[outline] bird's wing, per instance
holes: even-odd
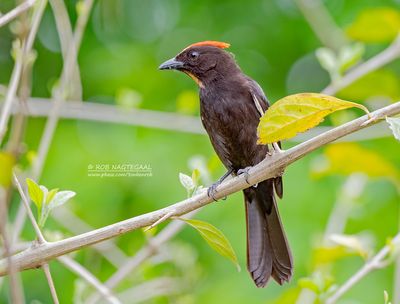
[[[255,106],[260,114],[261,117],[269,107],[271,105],[270,104],[263,90],[259,84],[251,78],[247,77],[250,90],[250,93]],[[283,194],[283,186],[282,179],[281,177],[278,177],[274,178],[274,185],[275,191],[279,198],[282,198]],[[278,142],[279,147],[281,147],[281,142]]]
[[[250,91],[254,104],[260,114],[261,117],[270,105],[268,100],[264,92],[259,84],[251,78],[247,77]]]

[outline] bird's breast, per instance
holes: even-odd
[[[210,138],[212,144],[217,154],[226,167],[236,169],[236,170],[244,167],[253,165],[260,161],[258,156],[261,147],[256,144],[257,136],[256,132],[259,119],[256,112],[246,100],[231,98],[222,98],[215,95],[213,99],[208,96],[201,96],[201,120]]]

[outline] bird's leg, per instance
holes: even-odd
[[[214,201],[218,201],[217,200],[215,197],[216,192],[217,188],[228,176],[232,174],[234,170],[232,169],[228,169],[228,171],[214,183],[208,188],[207,193],[209,197],[213,198]]]

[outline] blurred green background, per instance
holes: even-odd
[[[308,91],[319,92],[330,83],[330,75],[319,63],[314,52],[322,46],[295,2],[288,0],[213,1],[153,0],[100,0],[95,2],[79,53],[79,59],[84,101],[88,101],[198,116],[197,88],[191,79],[182,74],[157,71],[158,65],[191,43],[204,40],[217,40],[231,43],[231,51],[244,72],[259,82],[272,102],[291,93]],[[295,272],[291,282],[280,287],[273,281],[264,289],[257,289],[246,272],[245,218],[241,192],[205,208],[195,216],[216,226],[231,240],[243,270],[238,273],[231,263],[214,252],[194,230],[187,227],[165,246],[160,249],[161,257],[148,260],[115,289],[116,294],[134,286],[142,286],[126,303],[134,303],[146,286],[141,284],[163,277],[176,279],[178,288],[165,288],[165,293],[143,302],[152,303],[294,303],[300,289],[315,270],[315,254],[335,202],[340,199],[341,190],[349,172],[340,168],[330,168],[322,177],[315,169],[328,155],[322,148],[287,168],[284,177],[285,195],[279,203],[281,215],[295,260]],[[65,207],[93,227],[99,227],[163,207],[187,197],[178,177],[180,171],[191,176],[190,159],[201,156],[215,181],[225,171],[217,159],[207,137],[203,135],[124,125],[67,119],[60,121],[50,148],[40,183],[50,188],[70,189],[78,193]],[[397,180],[398,175],[385,172],[373,175],[364,165],[378,168],[382,164],[366,162],[352,171],[369,175],[367,184],[352,206],[344,234],[367,234],[371,242],[371,250],[376,251],[395,235],[399,225],[399,193],[391,180]],[[382,51],[395,37],[389,32],[400,28],[400,2],[396,0],[366,0],[362,1],[328,0],[322,2],[348,39],[348,46],[358,40],[365,50],[362,61]],[[38,54],[32,73],[32,96],[50,98],[53,86],[58,82],[63,63],[53,12],[48,4],[34,46]],[[400,95],[400,64],[395,60],[337,95],[353,101],[364,102],[372,109],[395,101]],[[339,303],[384,303],[382,291],[394,292],[394,266],[389,267],[372,273],[348,292]],[[61,303],[79,302],[93,290],[55,260],[50,264]],[[152,177],[129,177],[101,178],[88,176],[88,164],[130,163],[149,164],[152,169]],[[364,264],[363,257],[350,253],[341,258],[328,257],[330,267],[324,269],[324,279],[311,279],[341,284]],[[388,133],[387,137],[359,142],[363,149],[376,154],[397,173],[400,165],[399,143]],[[41,271],[32,270],[21,273],[27,303],[51,303],[51,298],[45,278]],[[116,269],[93,249],[88,248],[73,254],[74,258],[85,266],[102,281],[107,280]],[[8,85],[14,62],[10,54],[14,35],[9,26],[0,28],[0,84]],[[36,153],[45,122],[44,118],[30,118],[24,138],[23,168],[29,169],[29,155]],[[147,242],[143,231],[136,231],[115,239],[118,246],[130,257]],[[372,29],[385,23],[374,15],[374,11],[383,7],[393,13],[384,15],[390,25],[379,30],[375,38]],[[50,217],[45,230],[61,232],[65,237],[74,235]],[[327,120],[324,125],[331,125],[361,114],[351,110]],[[65,1],[72,24],[77,20],[76,1]],[[0,290],[0,303],[9,302],[8,283],[4,280]],[[3,13],[15,7],[14,1],[0,1],[0,9]],[[28,222],[23,230],[23,239],[31,240],[35,237]],[[15,217],[20,199],[15,194],[11,206],[11,220]],[[369,14],[363,22],[358,19],[363,12]],[[285,143],[284,149],[294,144]]]

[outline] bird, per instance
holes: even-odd
[[[270,153],[268,145],[257,145],[257,128],[260,118],[269,106],[269,102],[260,85],[254,80],[244,74],[236,62],[234,55],[226,50],[231,44],[217,41],[203,41],[192,44],[185,48],[173,58],[166,61],[159,66],[159,70],[176,70],[184,73],[191,77],[197,84],[199,88],[200,106],[200,118],[215,151],[227,171],[221,178],[208,189],[208,195],[214,198],[218,185],[226,178],[231,175],[245,174],[247,180],[249,169],[259,163]],[[283,193],[282,177],[278,176],[264,181],[243,190],[246,214],[247,244],[247,269],[257,287],[265,287],[271,277],[280,285],[290,281],[293,271],[293,261],[292,256],[279,214],[275,195],[282,199]]]

